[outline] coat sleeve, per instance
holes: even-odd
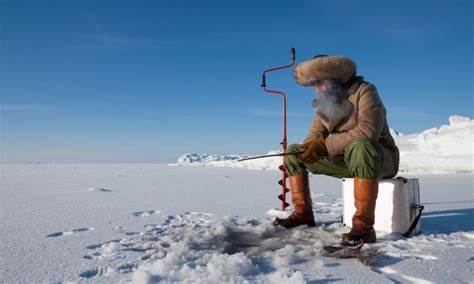
[[[359,98],[357,120],[358,122],[356,127],[347,131],[338,133],[332,133],[326,140],[326,145],[329,155],[332,156],[343,154],[345,148],[354,141],[361,138],[367,138],[375,141],[379,140],[385,121],[385,109],[381,102],[375,87],[371,86],[364,91]]]
[[[316,139],[319,136],[327,137],[328,133],[328,131],[321,121],[320,117],[316,114],[315,114],[308,131],[308,133],[306,137],[303,142],[304,143],[310,140]]]

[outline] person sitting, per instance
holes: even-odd
[[[375,207],[378,191],[378,179],[394,177],[398,173],[399,163],[399,151],[389,130],[386,117],[386,111],[375,86],[356,74],[356,64],[350,57],[319,55],[310,60],[299,63],[294,70],[294,78],[301,86],[313,86],[317,95],[312,102],[315,112],[308,133],[302,144],[292,144],[288,146],[287,153],[297,154],[285,156],[285,170],[289,177],[290,192],[294,209],[291,215],[285,219],[276,218],[275,224],[290,228],[300,225],[315,226],[308,176],[308,171],[314,174],[322,174],[340,178],[354,178],[354,195],[356,211],[352,219],[352,227],[350,232],[343,234],[341,244],[352,245],[362,242],[367,243],[376,242],[376,235],[373,228]]]

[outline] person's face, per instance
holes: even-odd
[[[327,91],[329,87],[327,83],[326,85],[326,80],[319,80],[314,83],[314,87],[315,91],[319,93]]]

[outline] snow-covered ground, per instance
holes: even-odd
[[[316,228],[300,227],[289,230],[272,226],[266,210],[280,206],[276,196],[280,191],[276,183],[280,176],[279,171],[252,171],[241,169],[198,167],[173,167],[149,164],[107,165],[87,165],[32,164],[28,165],[1,165],[0,244],[0,283],[60,282],[73,281],[114,283],[132,281],[136,283],[165,282],[222,283],[226,282],[295,283],[343,282],[376,283],[473,283],[474,247],[474,174],[417,175],[420,179],[422,201],[427,208],[422,220],[422,235],[406,239],[396,236],[381,236],[379,257],[373,267],[366,267],[354,259],[340,260],[321,256],[322,244],[337,242],[339,235],[344,229],[339,222],[342,208],[340,179],[322,176],[311,176],[312,194],[316,218],[322,225]]]
[[[276,197],[280,190],[276,183],[282,173],[276,170],[282,158],[261,159],[240,163],[233,162],[241,155],[218,156],[214,155],[184,154],[174,166],[154,164],[44,164],[0,165],[0,283],[63,282],[152,283],[156,282],[213,283],[305,283],[346,282],[371,283],[474,283],[474,221],[473,120],[453,115],[448,125],[409,135],[393,132],[401,151],[401,176],[420,178],[421,200],[426,207],[422,219],[422,234],[406,239],[396,235],[379,235],[380,242],[370,245],[380,250],[374,266],[368,267],[353,259],[344,260],[325,257],[321,251],[324,244],[336,243],[345,229],[340,222],[342,212],[341,181],[327,176],[311,176],[313,208],[319,226],[314,228],[300,227],[289,230],[273,226],[266,212],[280,205]]]
[[[474,172],[474,120],[460,116],[454,115],[449,117],[449,125],[443,125],[438,128],[433,128],[417,133],[406,135],[391,129],[392,134],[400,151],[400,173],[470,173]],[[282,161],[281,157],[274,157],[240,162],[236,162],[237,159],[247,157],[246,155],[229,155],[221,156],[210,154],[187,153],[182,155],[174,165],[183,166],[201,166],[224,167],[255,169],[275,170]],[[270,151],[268,154],[278,153],[278,151]]]

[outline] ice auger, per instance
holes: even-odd
[[[262,82],[261,86],[264,92],[272,94],[278,94],[282,96],[283,102],[282,106],[283,118],[283,131],[282,135],[283,137],[281,143],[282,147],[282,151],[283,161],[286,154],[287,142],[287,126],[286,115],[287,111],[286,96],[284,92],[279,90],[268,89],[266,82],[266,74],[270,72],[284,69],[292,67],[295,63],[295,49],[293,46],[291,49],[291,63],[286,65],[269,68],[264,70],[262,77]],[[285,169],[285,165],[284,163],[279,166],[279,168],[282,172],[282,178],[278,182],[282,189],[282,193],[277,197],[282,201],[281,210],[284,212],[289,205],[286,201],[286,194],[289,190],[286,185],[286,180],[288,176]]]

